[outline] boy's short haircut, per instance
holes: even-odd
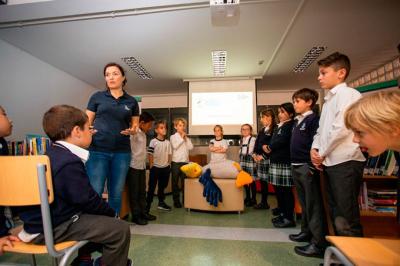
[[[165,125],[163,126],[167,127],[167,124],[165,120],[159,120],[155,122],[154,127],[156,130],[159,126],[160,125]]]
[[[364,96],[361,99],[354,103],[346,110],[344,118],[346,127],[353,130],[361,130],[374,131],[386,135],[393,131],[393,128],[400,127],[400,90],[391,90],[379,92]]]
[[[155,121],[155,120],[154,116],[147,112],[143,112],[140,114],[139,121],[140,122],[146,123],[150,122]]]
[[[182,118],[175,118],[173,122],[174,126],[177,126],[178,123],[181,122],[184,124],[185,127],[187,124],[187,123],[186,119]]]
[[[318,66],[325,67],[333,67],[336,71],[343,68],[346,70],[346,74],[344,78],[345,81],[350,72],[351,66],[349,58],[345,55],[338,52],[336,52],[318,61]]]
[[[88,119],[87,115],[81,110],[75,107],[67,105],[57,105],[52,107],[44,114],[42,122],[43,127],[44,131],[53,142],[60,140],[64,140],[70,136],[72,131],[75,126],[79,126],[79,128],[84,129],[84,125],[87,123]]]
[[[313,89],[305,88],[303,88],[298,90],[293,94],[292,99],[293,100],[297,99],[301,99],[307,102],[311,100],[312,103],[310,107],[312,109],[315,105],[318,100],[319,96],[317,91]]]

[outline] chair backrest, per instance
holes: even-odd
[[[38,175],[38,165],[45,165],[45,176],[47,187],[49,203],[53,202],[54,198],[53,188],[51,174],[50,162],[48,157],[44,155],[37,155],[35,156],[0,156],[0,206],[19,206],[40,205],[41,202],[40,197]]]

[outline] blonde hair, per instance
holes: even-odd
[[[185,127],[187,124],[187,123],[186,119],[182,118],[175,118],[173,121],[174,126],[177,126],[178,123],[181,122],[184,124]]]
[[[365,96],[350,106],[345,113],[345,123],[346,127],[352,130],[361,130],[374,131],[378,133],[386,135],[386,134],[390,133],[393,128],[400,127],[400,89],[395,90],[389,90],[371,94]]]

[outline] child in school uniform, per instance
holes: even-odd
[[[399,154],[400,150],[400,89],[395,90],[384,91],[367,95],[351,105],[347,110],[345,114],[345,124],[347,128],[352,130],[354,134],[353,141],[371,156],[376,156],[382,153],[386,150],[391,150],[395,151],[396,160],[398,165],[400,165],[400,158]],[[397,219],[400,224],[400,171],[398,171],[397,204]]]
[[[155,220],[156,216],[150,214],[148,209],[146,209],[146,152],[147,154],[146,145],[147,139],[146,135],[153,126],[154,117],[149,112],[143,112],[139,118],[139,128],[136,133],[130,137],[131,151],[132,152],[130,166],[127,176],[127,181],[129,193],[129,199],[132,217],[132,222],[139,225],[146,225],[150,221]]]
[[[148,150],[150,173],[148,185],[147,198],[147,204],[146,208],[148,213],[149,211],[153,200],[155,188],[158,182],[158,190],[157,194],[158,198],[158,209],[168,211],[172,208],[165,203],[165,196],[164,191],[167,186],[169,181],[172,150],[170,142],[166,138],[167,130],[167,126],[165,121],[160,120],[155,123],[155,129],[156,137],[151,140],[149,144]]]
[[[12,122],[8,117],[3,107],[1,105],[0,108],[0,156],[5,156],[9,155],[8,145],[7,142],[4,137],[11,135],[12,131],[12,126],[13,128]],[[4,207],[0,205],[0,236],[3,236],[8,235],[8,231],[9,229],[6,225],[7,218],[6,217],[4,213]],[[5,243],[9,243],[6,240]]]
[[[43,128],[53,144],[46,152],[50,160],[54,193],[54,201],[50,206],[55,243],[67,241],[74,241],[89,240],[90,242],[79,250],[78,258],[74,260],[73,265],[92,265],[93,261],[88,257],[84,256],[88,250],[96,250],[101,252],[103,256],[96,259],[95,265],[109,265],[122,266],[131,265],[131,261],[127,259],[130,242],[130,233],[129,224],[123,220],[117,219],[118,215],[95,191],[91,185],[84,164],[87,160],[89,155],[87,149],[91,143],[93,131],[90,129],[88,117],[84,112],[74,107],[66,105],[60,105],[50,108],[43,116]],[[44,237],[40,206],[23,207],[18,214],[24,223],[22,231],[18,234],[18,238],[25,242],[31,242],[35,244],[44,244]]]
[[[293,125],[294,109],[292,103],[287,102],[280,105],[278,109],[278,113],[279,123],[275,129],[270,144],[266,146],[265,151],[270,154],[269,182],[274,186],[278,204],[278,209],[281,213],[276,217],[272,219],[273,225],[278,228],[296,227],[294,219],[294,196],[292,192],[293,182],[290,160],[290,142]]]
[[[186,127],[187,123],[184,118],[176,118],[173,123],[176,133],[170,137],[170,140],[172,148],[172,161],[171,165],[172,179],[172,190],[174,205],[175,208],[182,208],[182,204],[180,200],[180,193],[179,182],[182,190],[182,198],[184,197],[183,193],[184,189],[184,180],[186,176],[180,169],[181,167],[189,162],[189,151],[193,149],[193,145],[190,139],[186,133]]]
[[[242,170],[248,173],[252,176],[253,180],[256,180],[257,176],[255,162],[252,156],[253,154],[255,143],[256,138],[252,136],[252,126],[248,124],[243,124],[241,127],[241,138],[239,154],[240,164]],[[253,206],[257,204],[256,197],[256,186],[254,181],[250,184],[245,186],[246,196],[244,202],[247,207]]]
[[[318,99],[318,92],[312,89],[304,88],[295,92],[292,97],[295,111],[298,114],[295,118],[295,124],[292,132],[291,143],[291,155],[292,175],[302,210],[301,231],[297,234],[290,234],[289,239],[296,242],[311,242],[307,245],[303,246],[296,246],[294,249],[297,254],[305,256],[322,257],[326,246],[325,235],[326,228],[320,188],[320,180],[319,171],[313,167],[311,162],[310,151],[313,140],[319,125],[319,116],[312,111]]]
[[[215,125],[213,130],[214,130],[215,139],[210,140],[209,148],[210,152],[210,162],[214,162],[224,160],[228,159],[227,158],[226,154],[229,146],[228,141],[226,141],[223,137],[223,127],[220,125]]]
[[[260,203],[254,206],[255,209],[269,209],[270,207],[268,203],[268,186],[269,160],[269,153],[266,153],[264,150],[270,143],[274,129],[276,125],[275,119],[275,115],[272,109],[266,109],[260,112],[260,122],[262,123],[263,127],[259,132],[256,139],[254,149],[253,158],[256,163],[257,171],[257,176],[260,181],[262,198]]]
[[[325,102],[322,109],[318,130],[314,138],[311,151],[311,158],[312,162],[316,168],[323,171],[326,180],[328,204],[331,218],[337,235],[344,236],[363,236],[359,210],[358,197],[362,181],[365,159],[358,145],[352,141],[353,133],[344,126],[344,113],[349,106],[361,98],[361,94],[353,88],[348,87],[345,81],[349,74],[350,68],[350,61],[347,56],[336,52],[323,59],[318,61],[319,71],[318,80],[322,89],[326,89]]]

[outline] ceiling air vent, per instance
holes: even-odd
[[[293,69],[294,73],[303,72],[327,49],[327,47],[321,46],[314,46],[316,47],[312,47],[304,56],[301,60]]]
[[[144,67],[140,64],[136,58],[132,57],[124,57],[120,59],[125,62],[141,79],[152,79],[152,77]]]
[[[220,50],[218,51],[212,51],[212,56],[213,72],[214,76],[220,77],[225,75],[226,65],[227,55],[227,51],[224,51]]]

